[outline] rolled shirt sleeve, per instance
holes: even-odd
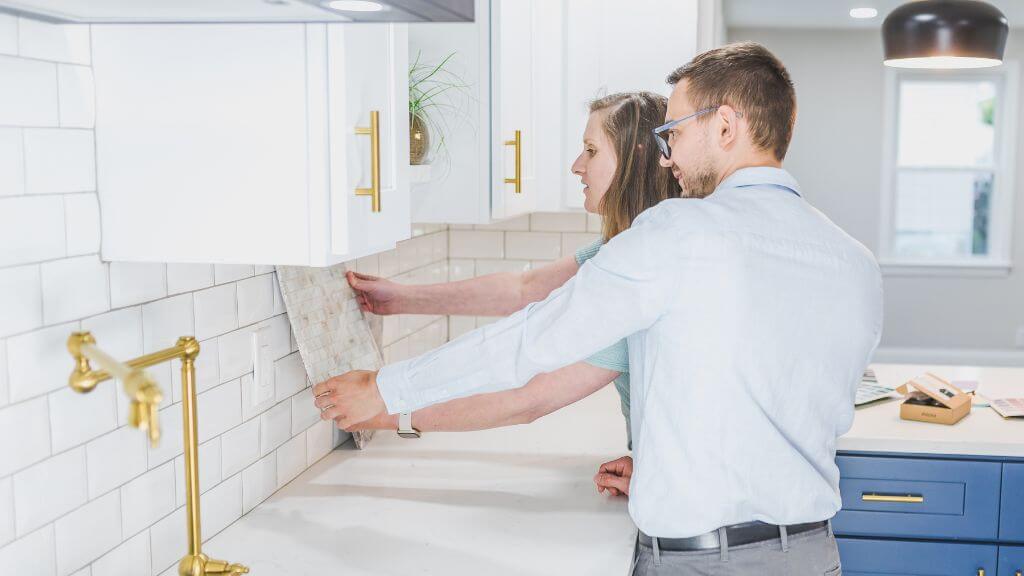
[[[472,331],[426,354],[382,367],[377,376],[377,385],[389,413],[407,412],[468,395],[505,390],[523,386],[536,375],[577,362],[633,333],[651,326],[673,303],[679,268],[665,255],[679,245],[676,231],[667,220],[667,214],[657,206],[640,215],[629,230],[622,232],[601,248],[598,254],[583,265],[577,275],[542,301],[530,304],[507,318]]]

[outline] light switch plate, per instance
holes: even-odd
[[[253,331],[253,364],[254,368],[252,398],[252,405],[259,405],[274,398],[274,360],[271,352],[269,328],[262,328]]]

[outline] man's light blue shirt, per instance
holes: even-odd
[[[851,427],[856,386],[880,338],[882,325],[882,286],[878,267],[871,253],[801,198],[795,180],[782,168],[758,167],[736,170],[707,199],[669,199],[639,215],[632,227],[613,238],[562,287],[507,318],[470,332],[427,354],[383,367],[376,381],[390,413],[409,411],[458,397],[522,386],[534,376],[582,360],[628,335],[634,473],[630,487],[630,513],[641,531],[659,537],[687,537],[748,520],[790,524],[828,519],[839,509],[838,470],[834,461],[836,439]]]

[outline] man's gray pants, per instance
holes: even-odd
[[[656,554],[654,548],[638,545],[634,559],[635,565],[630,574],[635,576],[841,576],[841,568],[837,545],[830,528],[821,528],[802,533],[739,546],[724,545],[722,549],[686,552],[661,550]]]

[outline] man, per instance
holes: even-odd
[[[770,52],[757,44],[736,44],[703,53],[668,77],[673,87],[665,126],[658,129],[659,145],[687,198],[667,200],[640,215],[630,229],[614,238],[560,290],[503,320],[467,334],[430,353],[371,372],[353,372],[317,385],[314,391],[324,414],[346,428],[381,412],[405,412],[460,396],[521,386],[533,376],[575,362],[628,334],[630,355],[634,457],[629,510],[640,531],[635,574],[773,574],[820,576],[840,573],[838,551],[827,522],[840,507],[834,442],[851,426],[856,384],[881,336],[881,276],[871,254],[803,200],[795,180],[780,167],[791,138],[796,115],[795,95],[787,70]]]

